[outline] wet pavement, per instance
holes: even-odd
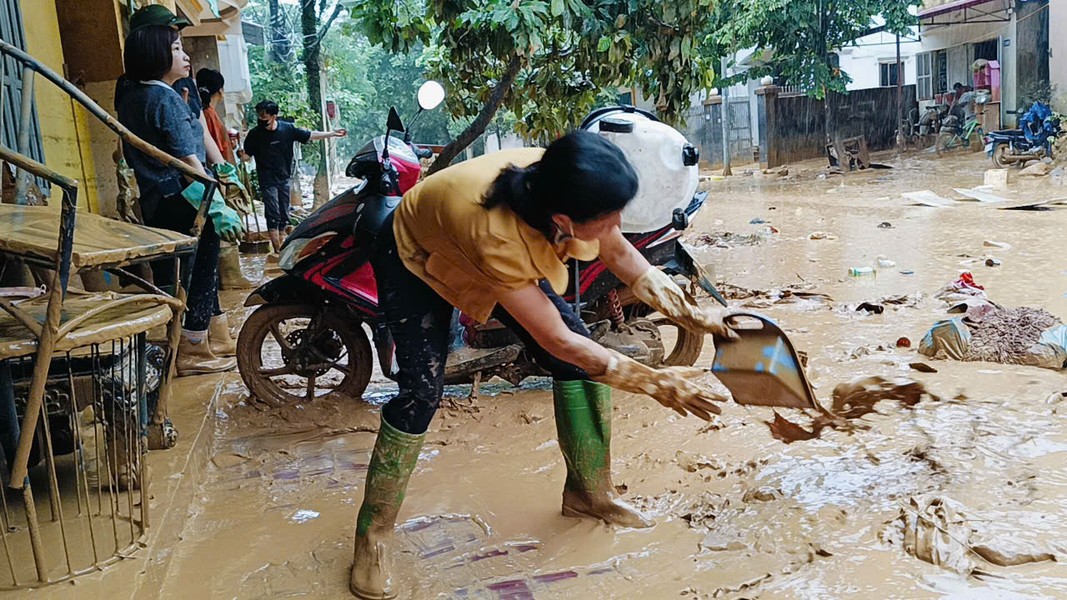
[[[496,385],[470,405],[457,387],[433,423],[401,513],[400,591],[403,598],[546,599],[553,598],[1050,598],[1067,596],[1067,567],[1060,567],[1067,524],[1067,426],[1061,423],[1067,380],[1062,372],[1000,364],[933,361],[917,354],[918,341],[947,308],[932,295],[967,268],[999,305],[1039,307],[1067,319],[1067,262],[1061,257],[1067,210],[1005,211],[977,202],[944,208],[910,206],[900,193],[925,190],[954,199],[953,188],[980,186],[987,159],[977,153],[940,160],[922,157],[881,159],[897,168],[818,178],[818,165],[794,166],[790,179],[756,174],[706,182],[711,195],[689,235],[734,233],[720,245],[704,244],[694,251],[722,282],[752,290],[788,288],[827,295],[736,299],[731,305],[773,316],[809,358],[808,370],[819,399],[827,405],[835,385],[862,376],[913,377],[932,393],[914,405],[884,401],[846,430],[826,430],[820,439],[785,444],[770,435],[771,409],[728,404],[713,424],[679,417],[646,397],[615,393],[614,479],[621,494],[658,520],[651,530],[620,530],[559,515],[564,469],[555,438],[551,394],[541,381],[517,389]],[[237,377],[222,380],[206,469],[177,542],[145,550],[166,567],[135,594],[139,598],[345,598],[352,534],[381,403],[393,389],[377,375],[367,401],[328,402],[272,409],[247,397]],[[51,597],[104,597],[129,565],[121,564],[84,582],[34,593]],[[995,192],[1013,200],[1067,196],[1044,178]],[[854,311],[855,305],[897,295],[910,297],[878,314]],[[850,267],[875,267],[878,275],[850,277]],[[975,261],[989,253],[1003,263],[996,268]],[[908,365],[923,361],[937,372],[919,374]],[[799,412],[778,409],[786,418],[805,420]],[[896,348],[900,337],[909,338],[912,348]],[[710,341],[699,364],[710,363]]]

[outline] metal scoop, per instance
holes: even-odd
[[[739,339],[733,340],[715,336],[716,355],[711,369],[713,374],[727,387],[738,404],[747,405],[817,409],[818,405],[798,355],[785,333],[769,318],[753,313],[738,313],[726,317],[725,324],[738,334]]]

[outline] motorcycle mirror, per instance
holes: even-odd
[[[391,107],[389,113],[387,121],[387,128],[391,131],[405,132],[405,129],[400,116],[395,107]]]
[[[445,91],[442,85],[436,81],[430,80],[422,84],[417,93],[418,104],[422,110],[432,110],[441,104],[445,97]]]

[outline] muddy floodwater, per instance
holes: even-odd
[[[621,530],[559,515],[564,469],[556,439],[549,386],[533,379],[520,388],[492,383],[473,401],[465,388],[452,388],[431,429],[404,504],[398,536],[401,597],[505,599],[604,598],[1067,598],[1067,461],[1067,379],[1063,372],[1028,367],[930,360],[916,352],[923,334],[947,309],[933,294],[967,269],[998,305],[1039,307],[1067,319],[1067,210],[1009,211],[976,201],[946,208],[910,206],[900,193],[927,190],[946,197],[981,184],[988,160],[976,154],[941,160],[923,157],[881,159],[896,168],[820,178],[817,164],[794,169],[790,178],[757,174],[704,183],[710,198],[687,235],[696,255],[735,296],[784,288],[826,296],[764,294],[733,300],[731,305],[772,316],[808,356],[808,371],[819,399],[828,405],[835,385],[863,376],[911,377],[932,393],[914,405],[883,401],[847,429],[826,429],[818,439],[786,444],[770,436],[771,409],[728,404],[713,424],[680,417],[648,398],[616,392],[613,439],[614,477],[620,494],[657,519],[649,530]],[[162,598],[345,598],[353,533],[380,405],[396,388],[377,375],[366,400],[274,408],[249,400],[235,374],[224,378],[208,468],[178,544],[150,550],[169,564],[155,591]],[[1013,200],[1067,196],[1045,178],[995,192]],[[89,582],[35,593],[47,597],[104,597],[108,573]],[[878,314],[853,310],[857,304],[908,295]],[[875,267],[878,275],[850,277],[850,267]],[[779,409],[783,417],[805,422],[801,412]],[[710,340],[699,365],[711,363]]]

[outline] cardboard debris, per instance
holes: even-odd
[[[901,193],[905,199],[912,201],[915,205],[941,208],[954,206],[958,203],[943,197],[929,190],[921,190],[921,191]]]

